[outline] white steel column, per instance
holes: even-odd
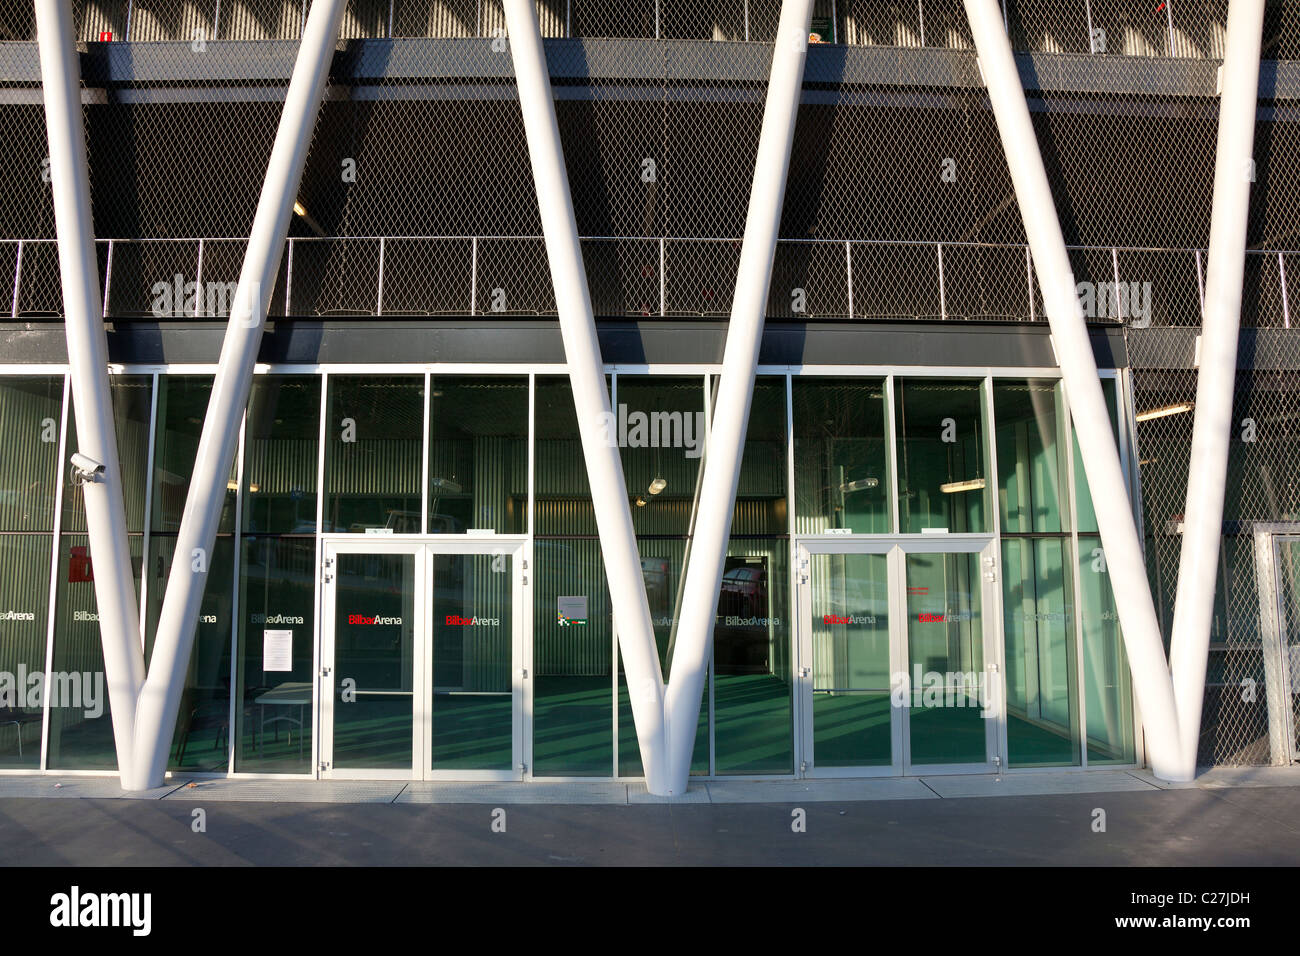
[[[614,429],[601,357],[536,10],[532,0],[504,0],[504,12],[564,346],[618,639],[647,783],[652,793],[666,792],[663,734],[663,682],[629,505],[629,499]]]
[[[1250,192],[1254,175],[1253,150],[1265,0],[1235,0],[1229,6],[1207,268],[1202,337],[1179,574],[1171,643],[1171,666],[1182,750],[1182,780],[1194,776],[1216,586],[1232,421]]]
[[[136,758],[131,775],[123,774],[123,789],[136,790],[162,785],[214,542],[240,432],[239,423],[248,401],[253,372],[272,291],[336,43],[346,0],[314,0],[305,26],[248,243],[190,481],[150,665],[138,705],[134,739]]]
[[[108,349],[102,317],[84,134],[79,73],[70,0],[36,0],[35,15],[47,125],[51,181],[65,317],[65,332],[79,453],[103,465],[102,471],[82,486],[104,662],[119,769],[124,776],[131,767],[131,736],[138,692],[144,680],[144,664],[139,639],[139,625],[108,376]]]
[[[1044,302],[1092,497],[1143,722],[1152,768],[1163,779],[1183,779],[1179,754],[1177,714],[1159,626],[1149,588],[1142,549],[1092,349],[1053,200],[1021,82],[997,0],[964,0],[965,6],[1043,294]]]
[[[661,793],[681,794],[686,791],[703,689],[707,671],[749,415],[802,84],[813,0],[783,0],[775,45],[725,351],[699,495],[698,513],[676,635],[671,680],[666,693],[665,719],[670,765],[668,788]]]

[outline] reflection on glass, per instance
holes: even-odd
[[[55,491],[59,467],[57,459],[62,415],[63,376],[6,376],[0,379],[0,434],[4,435],[4,454],[0,456],[0,531],[52,531],[56,499]]]
[[[736,507],[731,529],[731,535],[772,534],[787,534],[789,529],[787,509],[787,421],[786,382],[783,376],[759,376],[755,379],[751,408],[736,494]],[[715,376],[712,387],[716,389],[718,380]]]
[[[618,376],[618,403],[612,428],[619,443],[635,532],[639,535],[688,535],[706,433],[704,384],[702,377]]]
[[[258,772],[311,773],[311,689],[314,676],[316,545],[314,538],[245,536],[240,567],[238,700],[235,765],[237,771]],[[267,630],[291,632],[292,671],[265,671],[263,655]],[[411,763],[409,748],[404,767]],[[292,719],[272,721],[276,717]]]
[[[1082,454],[1079,447],[1076,433],[1074,441],[1074,475],[1076,491],[1076,507],[1078,527],[1081,532],[1098,532],[1098,528],[1088,480]],[[1118,413],[1115,381],[1111,379],[1102,379],[1102,386],[1112,427],[1112,431],[1118,443]]]
[[[972,553],[907,554],[906,565],[908,658],[910,666],[910,760],[913,765],[950,764],[983,764],[987,759],[986,726],[983,714],[985,672],[983,652],[981,581],[978,554]]]
[[[110,377],[110,391],[122,479],[127,528],[129,533],[141,533],[144,529],[145,488],[148,480],[149,462],[148,458],[153,379],[151,375],[115,375]],[[86,526],[81,486],[65,480],[63,486],[63,512],[62,531],[67,532],[85,531]],[[66,461],[78,448],[74,406],[70,402],[68,412]]]
[[[232,616],[234,539],[232,535],[219,535],[214,542],[192,651],[172,742],[168,768],[223,772],[228,769],[230,732],[230,651]],[[174,554],[176,537],[167,535],[150,538],[148,566],[149,579],[146,604],[146,664],[151,658],[161,609]]]
[[[109,701],[104,673],[93,572],[88,540],[85,534],[61,534],[58,572],[53,665],[54,685],[48,688],[50,715],[49,767],[61,769],[115,770],[117,765]],[[129,535],[137,598],[139,591],[142,538],[138,535]]]
[[[916,533],[939,528],[952,532],[982,532],[986,530],[987,474],[985,464],[982,387],[980,382],[957,380],[921,380],[903,378],[896,381],[899,502],[901,533]]]
[[[1080,602],[1083,640],[1088,759],[1089,765],[1128,764],[1135,762],[1135,752],[1130,673],[1100,538],[1079,536]]]
[[[316,491],[320,419],[320,378],[316,376],[263,375],[254,377],[245,431],[243,532],[315,534],[317,509]]]
[[[494,530],[503,533],[524,533],[527,529],[528,380],[502,377],[436,376],[432,381],[429,452],[429,534],[461,533],[470,528]]]
[[[890,630],[887,556],[883,554],[811,554],[813,685],[813,755],[817,766],[889,766],[892,762],[891,712]]]
[[[1065,457],[1063,406],[1058,400],[1059,383],[1038,381],[997,381],[993,388],[999,480],[998,497],[1003,533],[1057,532],[1069,530],[1065,491],[1068,461]]]
[[[1002,541],[1007,712],[1008,764],[1013,767],[1078,765],[1080,758],[1077,710],[1077,686],[1071,562],[1066,538],[1006,538]]]
[[[424,406],[424,380],[422,376],[330,376],[328,381],[329,401],[326,423],[325,532],[362,532],[370,528],[385,528],[397,533],[420,533]]]
[[[0,769],[37,769],[40,764],[43,700],[32,694],[28,676],[45,671],[45,651],[49,586],[51,538],[49,534],[0,535],[0,609],[7,613],[0,614],[0,670],[12,683],[0,688]]]
[[[609,776],[613,771],[612,617],[570,387],[566,378],[540,377],[536,381],[535,517],[534,658],[535,671],[533,729],[534,774]]]
[[[207,376],[167,376],[159,377],[159,388],[153,470],[151,533],[173,533],[179,530],[197,450],[211,392],[212,379]],[[236,472],[233,461],[219,527],[222,532],[234,532]]]
[[[891,529],[888,447],[883,380],[858,378],[797,378],[793,380],[794,464],[798,533],[811,534],[841,528],[858,533],[889,533]]]
[[[739,540],[733,537],[725,564],[714,635],[716,773],[721,774],[756,773],[788,773],[793,771],[792,698],[788,597],[788,539]]]
[[[413,692],[415,556],[408,554],[339,553],[337,563],[334,634],[333,766],[338,769],[378,768],[393,769],[412,767],[414,701]],[[306,711],[296,703],[305,698],[310,706],[311,688],[291,681],[278,682],[259,698],[259,734],[264,740],[271,722],[284,722],[292,733]]]
[[[511,557],[504,555],[431,554],[433,565],[433,645],[432,766],[434,770],[511,770],[513,766],[512,625]]]

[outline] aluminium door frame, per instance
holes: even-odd
[[[802,777],[847,778],[1001,773],[1005,768],[1004,747],[1005,702],[998,535],[986,533],[935,533],[919,535],[833,535],[795,536],[796,574],[795,604],[797,625],[794,678],[802,727],[797,739],[801,748],[796,760]],[[913,690],[910,686],[911,663],[908,652],[906,586],[906,557],[911,554],[979,554],[981,579],[981,634],[986,680],[993,679],[997,715],[985,721],[986,762],[955,764],[914,764],[911,759],[910,702],[903,708],[891,707],[891,765],[883,766],[817,768],[814,751],[811,574],[808,559],[813,554],[882,554],[888,557],[888,584],[890,591],[890,676],[902,672],[909,675],[908,694]]]
[[[321,622],[318,634],[320,663],[314,683],[319,721],[319,754],[314,771],[319,779],[421,781],[522,781],[525,776],[525,741],[532,726],[527,662],[531,660],[531,604],[527,599],[528,571],[528,535],[374,535],[334,534],[321,536],[322,569],[333,572],[333,580],[323,584]],[[412,554],[416,557],[414,608],[416,632],[414,636],[412,692],[413,696],[412,760],[409,768],[359,768],[339,770],[333,767],[334,628],[338,554]],[[440,555],[489,555],[502,554],[511,558],[511,620],[512,768],[508,770],[440,770],[432,766],[432,712],[433,558]],[[327,760],[331,765],[328,770],[321,767]]]

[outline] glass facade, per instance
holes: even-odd
[[[533,776],[640,777],[642,770],[568,378],[562,375],[288,374],[257,374],[213,552],[200,558],[208,579],[168,766],[188,772],[316,774],[322,632],[332,635],[333,666],[360,694],[331,712],[335,771],[402,770],[416,761],[446,772],[516,773],[518,721],[529,736]],[[803,761],[794,716],[806,698],[817,767],[896,767],[891,633],[904,635],[900,658],[928,672],[965,676],[986,670],[991,639],[1005,663],[1004,753],[1009,768],[1130,764],[1136,759],[1131,683],[1086,479],[1059,380],[774,375],[756,379],[691,770],[695,775],[797,774]],[[63,374],[0,377],[0,429],[21,452],[0,464],[0,769],[115,769],[116,764],[80,491],[59,470],[77,442]],[[669,680],[715,376],[619,373],[608,378],[626,485],[662,670]],[[147,660],[174,558],[177,533],[212,382],[208,374],[114,374],[111,388]],[[414,630],[415,566],[410,555],[350,556],[333,573],[369,616],[403,622],[389,634],[358,626],[342,605],[325,621],[319,587],[323,537],[432,536],[446,543],[499,535],[519,556],[429,552],[428,637]],[[983,764],[987,738],[977,689],[960,680],[922,688],[905,716],[909,766]],[[823,547],[803,572],[791,567],[803,540],[934,541],[946,533],[975,543],[907,551],[898,557]],[[521,717],[512,634],[524,610],[532,709]],[[808,659],[803,661],[795,578],[811,573]],[[64,692],[33,700],[18,679],[48,670]],[[532,608],[516,607],[509,583],[519,571]],[[927,706],[925,692],[964,700],[962,707]],[[411,754],[420,719],[428,719],[424,756]],[[1118,424],[1118,390],[1108,378],[1105,390]],[[467,629],[464,613],[489,623]]]

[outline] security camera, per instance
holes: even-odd
[[[96,481],[98,476],[104,472],[106,466],[81,453],[74,453],[71,457],[71,475],[73,484],[82,484]]]

